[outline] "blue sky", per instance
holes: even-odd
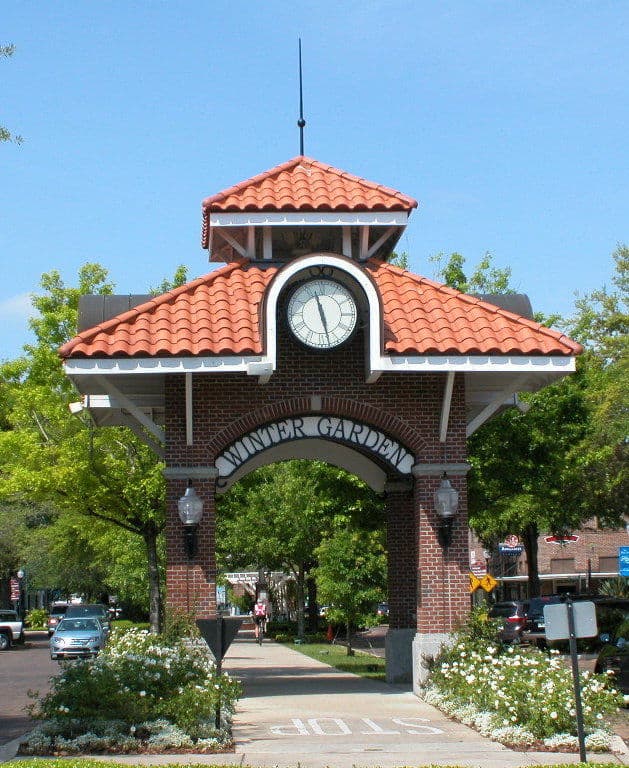
[[[299,154],[298,129],[297,39],[303,37],[306,155],[399,190],[421,201],[399,246],[409,253],[412,271],[434,277],[433,253],[460,251],[471,267],[489,250],[497,266],[512,266],[514,288],[529,295],[535,310],[570,315],[575,295],[608,283],[617,242],[626,242],[629,205],[629,106],[627,98],[629,4],[612,1],[400,1],[214,3],[207,0],[79,2],[5,2],[0,19],[0,44],[15,43],[14,58],[0,60],[0,123],[25,137],[24,145],[0,144],[0,324],[0,359],[16,356],[27,339],[28,294],[38,290],[41,273],[56,268],[71,285],[81,264],[93,260],[107,267],[119,293],[143,293],[186,263],[191,279],[211,269],[200,246],[200,200]]]

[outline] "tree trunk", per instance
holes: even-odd
[[[297,637],[303,641],[305,633],[304,608],[304,584],[305,578],[303,565],[300,565],[297,575],[296,593],[297,601]]]
[[[308,594],[308,631],[315,634],[318,630],[319,620],[319,614],[317,598],[317,589],[315,580],[313,576],[309,575],[306,581],[306,583]]]
[[[525,528],[523,537],[527,560],[529,598],[539,596],[541,591],[538,567],[538,540],[539,532],[536,523],[531,523]]]
[[[351,622],[348,617],[346,625],[346,632],[347,654],[349,656],[353,656],[354,652],[351,643]]]
[[[154,526],[150,525],[143,530],[143,536],[147,550],[149,594],[149,616],[151,633],[159,633],[161,629],[162,607],[157,546],[157,542],[158,532]]]

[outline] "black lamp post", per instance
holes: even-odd
[[[458,492],[452,487],[444,471],[440,485],[434,495],[435,510],[439,518],[439,522],[437,530],[438,539],[441,546],[445,549],[450,546],[452,540],[454,520],[458,508],[459,496]]]
[[[28,591],[27,574],[25,568],[20,568],[16,574],[19,581],[19,612],[20,618],[24,619],[28,608]]]
[[[184,538],[186,553],[190,560],[195,556],[197,549],[197,529],[203,513],[203,502],[198,496],[190,481],[188,481],[188,486],[184,494],[178,501],[178,510],[179,516],[184,527]]]

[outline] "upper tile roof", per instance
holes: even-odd
[[[209,214],[213,212],[244,212],[259,211],[282,212],[295,211],[308,212],[409,211],[418,205],[416,200],[392,189],[356,176],[305,156],[299,156],[205,199],[202,204],[203,220],[202,245],[207,249],[209,240]]]
[[[260,318],[265,290],[279,269],[271,265],[263,269],[244,260],[231,263],[192,282],[153,299],[78,335],[59,350],[62,358],[148,357],[177,357],[223,355],[258,355],[264,352]],[[435,282],[373,259],[365,265],[382,298],[384,328],[383,341],[385,354],[432,355],[574,355],[581,351],[581,346],[561,333]]]

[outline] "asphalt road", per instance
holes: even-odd
[[[37,691],[42,695],[48,690],[50,678],[59,674],[59,664],[50,660],[47,632],[27,632],[25,645],[16,645],[0,654],[0,746],[26,733],[33,727],[33,722],[24,708],[34,701],[28,695],[28,690]]]

